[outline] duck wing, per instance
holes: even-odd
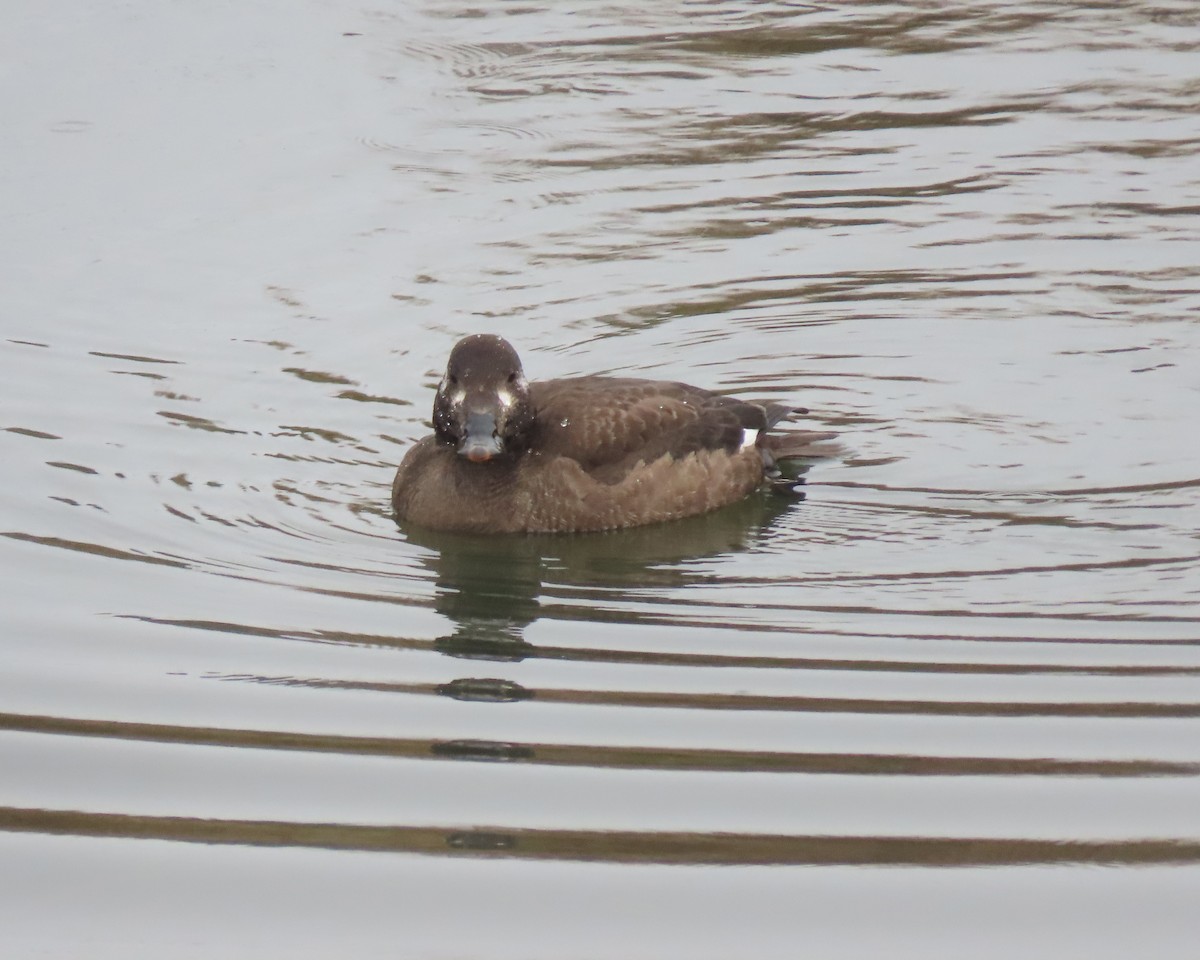
[[[572,458],[589,472],[623,471],[639,461],[648,463],[668,454],[676,458],[701,450],[738,450],[768,427],[768,413],[762,406],[678,382],[600,377],[581,377],[533,383],[530,388],[538,426],[537,448],[544,453]]]

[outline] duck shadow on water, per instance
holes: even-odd
[[[586,598],[601,591],[610,602],[635,591],[684,587],[697,576],[687,567],[688,562],[743,552],[767,538],[785,513],[801,507],[803,496],[760,490],[739,502],[710,513],[666,523],[600,533],[479,536],[400,526],[408,542],[431,551],[423,560],[436,585],[435,609],[455,624],[454,632],[437,640],[434,646],[446,655],[477,660],[518,661],[538,653],[523,637],[527,627],[553,610],[554,619],[627,622],[629,613],[615,613],[611,605],[587,604]]]

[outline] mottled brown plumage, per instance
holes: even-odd
[[[405,456],[392,487],[396,519],[436,529],[485,533],[591,531],[653,523],[702,513],[736,501],[768,480],[790,488],[790,482],[779,480],[775,457],[802,455],[815,434],[767,436],[768,428],[791,412],[788,407],[740,400],[681,383],[592,376],[527,383],[515,350],[498,336],[474,335],[456,344],[434,403],[435,435],[419,441]]]

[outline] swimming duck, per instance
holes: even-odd
[[[792,492],[798,481],[782,478],[775,461],[809,453],[811,441],[829,436],[806,433],[768,435],[768,429],[796,410],[782,405],[739,400],[680,382],[594,376],[528,382],[514,347],[501,337],[479,333],[460,340],[452,350],[433,405],[434,434],[419,441],[406,453],[393,482],[392,501],[397,520],[439,530],[485,533],[600,531],[667,521],[710,511],[741,499],[765,483]]]

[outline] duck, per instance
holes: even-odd
[[[811,454],[813,442],[831,435],[807,432],[769,433],[770,429],[791,415],[808,411],[775,403],[743,400],[680,382],[593,375],[529,382],[514,346],[496,334],[475,334],[459,340],[451,351],[433,402],[433,433],[411,446],[397,469],[391,492],[396,522],[435,530],[477,534],[582,533],[661,523],[713,511],[743,498],[764,486],[802,498],[797,479],[784,478],[777,461]]]

